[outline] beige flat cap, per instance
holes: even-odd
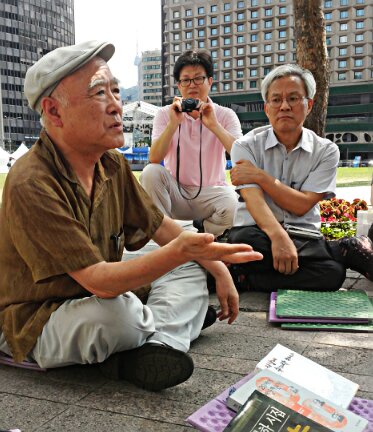
[[[24,91],[31,108],[41,113],[41,106],[40,102],[43,97],[50,96],[53,91],[62,79],[74,72],[96,56],[102,57],[106,62],[111,58],[114,53],[115,49],[114,45],[108,42],[88,41],[80,44],[57,48],[44,56],[27,70],[24,83]]]

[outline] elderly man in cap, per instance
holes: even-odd
[[[12,356],[16,363],[26,359],[34,361],[41,367],[50,368],[74,364],[99,363],[107,376],[130,381],[143,388],[155,391],[179,384],[189,378],[193,371],[193,361],[187,353],[191,341],[199,337],[208,308],[208,294],[204,267],[215,276],[221,308],[218,317],[232,323],[238,312],[238,296],[228,271],[221,261],[240,262],[262,257],[249,246],[214,243],[212,235],[186,232],[156,208],[133,176],[124,158],[113,149],[123,146],[122,109],[118,80],[114,78],[107,64],[114,52],[114,45],[90,41],[78,45],[59,48],[47,54],[28,70],[25,80],[25,93],[31,107],[41,114],[44,127],[38,140],[27,154],[20,159],[8,175],[4,189],[0,220],[0,351]],[[152,238],[163,247],[128,262],[121,262],[123,249],[138,250]],[[131,290],[151,283],[148,301],[145,306]]]

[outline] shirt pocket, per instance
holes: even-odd
[[[125,237],[124,232],[122,227],[120,230],[114,233],[110,236],[110,240],[109,261],[112,262],[117,262],[122,260],[123,251],[124,249]]]

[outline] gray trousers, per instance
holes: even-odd
[[[112,299],[104,299],[93,296],[80,299],[68,300],[51,315],[28,358],[37,362],[40,367],[50,368],[70,365],[102,362],[113,353],[132,349],[140,346],[147,342],[159,342],[185,352],[189,351],[190,343],[199,336],[208,306],[208,294],[205,270],[192,261],[180,266],[153,282],[147,305],[143,304],[133,293],[129,292]],[[0,333],[0,350],[11,355],[2,333]]]
[[[176,179],[172,176],[166,168],[159,164],[149,164],[144,169],[140,177],[140,182],[155,204],[163,213],[174,219],[185,220],[203,219],[205,231],[218,236],[233,225],[233,220],[238,201],[238,197],[233,187],[227,186],[203,186],[197,199],[189,200],[182,197],[178,188]],[[195,196],[199,187],[180,185],[183,195],[191,198]]]

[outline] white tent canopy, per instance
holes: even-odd
[[[28,147],[23,143],[22,142],[15,152],[12,153],[11,156],[12,157],[16,160],[18,159],[26,153],[29,151]]]
[[[0,147],[0,173],[7,173],[9,169],[7,166],[7,164],[9,160],[10,154]]]

